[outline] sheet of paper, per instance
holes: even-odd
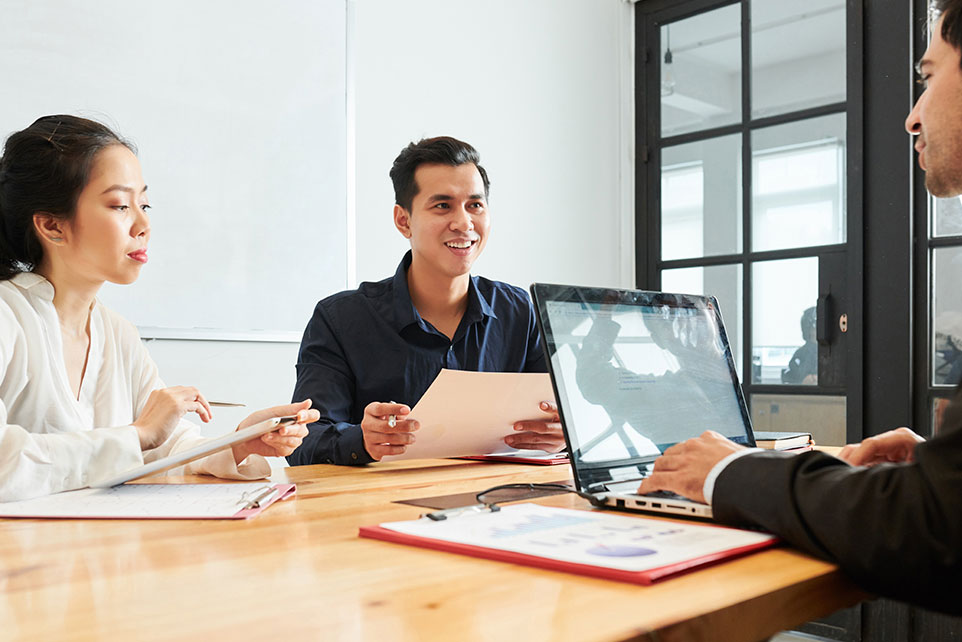
[[[772,535],[735,529],[680,523],[641,517],[549,507],[535,504],[520,504],[503,507],[499,512],[466,513],[443,521],[426,519],[380,524],[384,528],[406,534],[519,553],[574,563],[628,571],[644,571],[746,546],[774,540]]]
[[[274,484],[261,481],[252,483],[206,484],[131,484],[101,489],[86,488],[22,501],[0,503],[0,517],[64,517],[87,518],[224,518],[233,517],[243,509],[245,504]]]
[[[407,447],[405,454],[385,456],[381,461],[488,454],[518,451],[504,444],[504,437],[513,433],[513,425],[517,421],[548,418],[539,408],[540,402],[555,400],[549,375],[545,373],[493,373],[442,369],[438,376],[412,410],[410,418],[420,421],[420,428],[415,434],[417,442]]]

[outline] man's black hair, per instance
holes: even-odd
[[[954,49],[962,55],[962,51],[962,0],[935,0],[933,4],[933,9],[942,17],[941,34],[942,39]],[[962,66],[962,56],[960,54],[960,66]]]
[[[440,164],[455,167],[469,163],[474,164],[483,180],[485,199],[488,197],[490,184],[486,171],[480,164],[480,156],[476,149],[469,144],[451,137],[443,136],[419,140],[404,148],[395,160],[390,171],[390,176],[394,186],[396,203],[410,213],[413,199],[420,192],[415,180],[415,172],[421,164]]]

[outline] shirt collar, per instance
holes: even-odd
[[[394,317],[396,329],[400,331],[411,324],[423,325],[423,322],[411,299],[407,281],[407,273],[412,261],[412,253],[409,249],[405,254],[400,263],[392,280]],[[469,323],[473,323],[485,317],[497,318],[491,303],[481,292],[478,286],[478,276],[471,276],[469,281],[468,304],[464,319]]]
[[[54,297],[54,289],[52,284],[41,275],[34,272],[21,272],[12,277],[10,281],[23,290],[27,291],[31,295],[47,301],[52,301]]]

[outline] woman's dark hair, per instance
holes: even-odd
[[[962,53],[962,0],[935,0],[933,4],[933,8],[942,18],[941,34],[942,39],[958,52]],[[960,66],[962,66],[962,56],[960,56]]]
[[[475,164],[482,179],[486,198],[488,197],[490,183],[486,171],[480,164],[480,156],[476,149],[469,144],[451,137],[443,136],[427,139],[423,139],[404,148],[395,160],[389,174],[394,186],[396,203],[410,212],[413,200],[419,191],[414,175],[418,167],[423,164],[441,164],[455,167],[468,163]]]
[[[42,116],[27,128],[11,135],[6,141],[0,163],[0,280],[7,280],[18,273],[33,270],[43,258],[43,250],[34,230],[33,219],[35,213],[45,213],[66,219],[73,217],[79,195],[87,183],[94,160],[99,152],[114,145],[122,145],[135,152],[133,145],[121,138],[107,127],[94,121],[69,115]]]

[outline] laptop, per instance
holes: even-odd
[[[617,509],[639,510],[711,519],[711,507],[670,493],[636,494],[641,480],[649,474],[656,458],[668,447],[711,429],[746,447],[755,445],[748,411],[734,365],[730,347],[716,299],[706,296],[535,283],[530,286],[577,489],[593,498],[595,505]]]

